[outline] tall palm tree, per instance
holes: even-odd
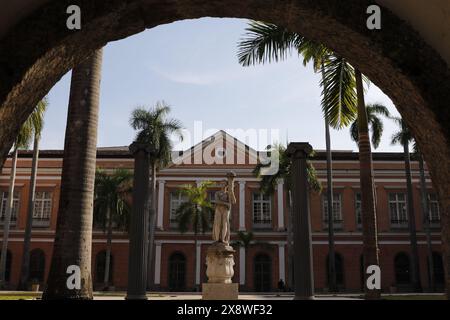
[[[43,123],[43,119],[46,106],[46,103],[42,102],[37,105],[32,113],[27,120],[22,126],[18,136],[15,141],[13,148],[13,155],[11,167],[10,180],[6,210],[4,220],[4,225],[3,238],[0,261],[0,287],[5,286],[6,262],[7,252],[11,219],[13,207],[15,183],[18,152],[19,149],[27,149],[34,135],[39,135],[42,129]]]
[[[434,264],[431,233],[431,224],[429,212],[429,203],[425,177],[424,160],[423,156],[418,147],[417,143],[414,140],[413,145],[414,149],[414,153],[419,162],[420,182],[421,201],[422,211],[422,219],[424,226],[426,235],[427,247],[428,277],[429,291],[434,292],[436,288],[435,285]]]
[[[340,128],[349,124],[354,118],[355,111],[358,119],[359,140],[360,174],[362,201],[362,209],[365,267],[375,264],[379,266],[378,255],[378,248],[375,201],[370,141],[368,139],[368,126],[364,98],[364,90],[363,81],[369,81],[359,70],[352,67],[345,59],[323,46],[317,45],[311,46],[311,41],[296,33],[290,32],[285,28],[262,22],[250,22],[248,38],[241,41],[240,46],[239,59],[241,64],[246,65],[254,64],[258,62],[268,62],[281,60],[285,58],[294,50],[304,57],[304,63],[308,58],[314,60],[316,71],[321,64],[322,78],[322,106],[325,116],[325,122],[336,128]],[[333,246],[334,248],[333,231],[333,219],[329,219],[329,249],[331,281],[335,279]],[[366,289],[366,299],[376,299],[380,297],[380,291]],[[328,163],[332,164],[330,158],[331,153],[328,149]],[[330,217],[333,209],[329,204],[328,213]],[[327,170],[328,181],[331,174],[330,166]],[[325,55],[326,59],[313,59],[315,58]],[[328,203],[333,203],[330,195]],[[328,183],[331,190],[332,184]]]
[[[420,292],[422,289],[420,278],[419,263],[415,218],[415,213],[413,199],[413,191],[411,171],[409,144],[413,141],[413,137],[409,129],[402,118],[391,118],[399,125],[399,131],[393,134],[391,143],[394,145],[397,144],[401,144],[404,150],[405,166],[405,171],[407,183],[407,204],[411,249],[412,260],[411,267],[411,275],[413,283],[413,288],[416,292]]]
[[[322,108],[324,113],[327,162],[327,197],[328,201],[327,216],[333,217],[332,155],[331,150],[330,124],[337,129],[349,124],[356,117],[356,99],[354,78],[352,74],[353,70],[346,60],[319,43],[311,41],[296,33],[291,32],[285,28],[262,22],[250,22],[245,39],[241,40],[239,47],[239,62],[245,66],[268,62],[284,60],[292,51],[296,51],[298,55],[303,56],[303,62],[305,66],[312,60],[314,72],[320,72],[322,76]],[[337,290],[336,282],[334,240],[334,219],[329,217],[328,221],[329,243],[329,288],[332,292]]]
[[[102,49],[99,49],[72,70],[72,75],[66,131],[60,197],[52,259],[46,287],[43,294],[43,300],[56,299],[93,299],[91,270],[93,206],[96,160],[97,129],[99,108],[99,100],[102,58]],[[80,286],[67,286],[68,276],[67,271],[70,266],[77,266],[79,270]],[[75,272],[71,275],[76,278],[77,268]]]
[[[198,240],[198,233],[205,233],[210,227],[211,218],[214,214],[214,210],[212,205],[208,199],[207,189],[211,187],[211,182],[203,182],[197,186],[187,185],[179,191],[183,195],[188,199],[182,204],[179,207],[176,211],[176,215],[179,229],[181,233],[187,232],[191,227],[195,236],[195,248],[197,248]],[[195,250],[195,254],[194,261],[197,262],[197,250]]]
[[[373,104],[369,104],[366,106],[368,123],[371,130],[371,141],[374,148],[377,149],[380,143],[381,139],[384,129],[384,125],[381,116],[388,118],[392,117],[391,116],[389,110],[384,105],[377,103]],[[350,131],[351,139],[358,144],[359,140],[358,123],[356,119],[350,126]]]
[[[361,203],[363,238],[363,258],[364,270],[373,265],[379,266],[379,254],[377,232],[377,224],[376,205],[375,201],[376,197],[375,193],[371,145],[369,135],[369,127],[366,106],[364,96],[364,88],[363,81],[369,82],[356,67],[354,70],[356,84],[357,100],[357,112],[358,134],[359,139],[358,143],[359,153],[360,179],[361,199]],[[381,294],[380,289],[370,289],[364,285],[366,299],[379,299]],[[364,280],[367,281],[369,275],[364,272]]]
[[[293,218],[292,214],[291,195],[292,178],[291,173],[291,159],[286,153],[286,147],[282,145],[278,144],[273,146],[269,146],[268,149],[271,153],[276,153],[276,156],[279,160],[279,168],[276,174],[272,175],[261,175],[262,169],[270,164],[258,163],[253,172],[257,177],[261,179],[260,186],[262,192],[266,194],[274,194],[278,181],[282,179],[284,182],[283,186],[285,187],[284,193],[287,195],[288,217],[287,229],[288,233],[287,249],[288,253],[288,277],[287,281],[288,287],[293,288],[293,261],[294,261],[292,244],[293,240],[293,229],[292,222]],[[310,162],[307,162],[308,168],[308,179],[310,190],[317,192],[321,192],[322,188],[321,184],[318,179],[314,168]]]
[[[22,259],[21,274],[18,287],[19,290],[27,290],[28,285],[30,254],[30,246],[32,229],[33,211],[34,213],[35,193],[36,183],[39,154],[39,144],[44,123],[44,114],[48,106],[48,100],[45,98],[39,102],[36,108],[33,123],[34,144],[33,149],[32,170],[31,174],[28,201],[28,205],[25,231],[24,236],[23,255]]]
[[[166,119],[171,110],[170,106],[163,101],[157,102],[154,107],[148,110],[144,108],[140,107],[133,110],[130,120],[130,124],[133,129],[138,131],[135,140],[136,142],[145,144],[152,150],[150,158],[150,164],[151,180],[150,191],[148,201],[150,203],[149,226],[149,241],[147,257],[147,287],[150,288],[153,284],[153,253],[154,233],[156,222],[156,177],[157,171],[167,166],[171,159],[171,154],[173,146],[170,137],[173,133],[181,140],[183,140],[182,130],[182,126],[181,122],[175,119]]]
[[[111,175],[100,169],[97,169],[95,182],[94,211],[94,223],[102,226],[107,233],[107,239],[105,257],[105,269],[103,283],[105,291],[109,288],[110,268],[112,245],[112,238],[114,225],[117,227],[128,228],[129,222],[130,209],[126,199],[127,195],[131,192],[131,188],[130,184],[133,176],[130,171],[123,169],[116,169]]]

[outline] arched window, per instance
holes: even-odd
[[[434,276],[434,280],[436,285],[444,285],[445,283],[445,275],[443,261],[442,256],[441,254],[437,252],[433,252],[433,262]]]
[[[408,255],[408,254],[401,252],[403,253],[399,253],[395,256],[394,263],[395,273],[395,277],[397,285],[407,285],[411,283],[410,264],[410,259]]]
[[[106,251],[104,250],[98,253],[96,257],[96,275],[95,282],[98,283],[104,283],[106,260]],[[111,284],[113,283],[113,271],[114,261],[112,253],[110,254],[109,271],[108,281],[110,285]]]
[[[255,291],[260,292],[268,292],[272,290],[272,285],[271,287],[272,281],[272,259],[266,254],[257,254],[254,259],[254,287]]]
[[[8,282],[10,281],[11,272],[12,262],[12,254],[10,250],[7,250],[6,261],[5,277],[5,281]],[[1,255],[1,251],[0,249],[0,253]]]
[[[336,279],[336,283],[338,287],[343,288],[344,286],[344,271],[343,260],[342,256],[338,253],[335,253],[335,265]],[[326,272],[327,276],[327,283],[329,283],[329,258],[327,254],[326,268],[327,268]]]
[[[182,291],[186,290],[186,257],[181,253],[177,252],[172,254],[169,258],[169,291]]]
[[[29,276],[29,280],[32,281],[42,282],[44,281],[45,271],[45,254],[43,250],[39,249],[35,249],[30,252]]]

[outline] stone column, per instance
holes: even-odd
[[[199,286],[200,284],[201,266],[201,243],[197,243],[196,248],[196,253],[195,272],[195,282],[196,286]]]
[[[165,182],[164,180],[160,180],[159,182],[158,189],[158,200],[157,204],[158,208],[157,219],[157,227],[159,230],[163,230],[163,225],[164,205],[164,194]]]
[[[285,228],[284,215],[284,183],[283,179],[279,179],[277,185],[277,200],[278,204],[277,208],[278,214],[278,229],[280,230],[284,230]]]
[[[245,231],[245,188],[246,182],[244,181],[239,181],[239,230],[241,231]]]
[[[308,202],[309,198],[309,194],[307,176],[307,159],[312,149],[311,145],[307,143],[290,143],[287,150],[287,154],[291,157],[292,163],[291,167],[292,181],[293,216],[294,238],[294,267],[295,289],[295,295],[294,299],[298,300],[313,299],[314,293],[311,240],[310,221],[309,206]]]
[[[241,246],[239,249],[239,254],[240,252],[239,259],[239,277],[240,279],[239,284],[242,286],[244,286],[246,282],[246,252],[245,248]]]
[[[145,144],[134,143],[128,148],[135,158],[134,167],[133,200],[130,231],[128,280],[127,300],[146,300],[146,285],[147,279],[146,258],[148,234],[149,208],[148,198],[150,177],[149,176],[149,156],[150,152]]]
[[[154,281],[155,285],[159,286],[160,285],[161,273],[161,253],[162,245],[160,242],[156,242],[155,245],[155,270]]]
[[[282,279],[286,284],[285,267],[285,245],[283,244],[279,244],[278,246],[278,250],[279,268],[279,279],[277,280]]]

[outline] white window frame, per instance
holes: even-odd
[[[435,225],[440,223],[441,218],[440,213],[440,209],[437,194],[435,193],[429,193],[428,196],[428,207],[429,211],[428,214],[428,218],[431,224]]]
[[[181,205],[187,201],[187,197],[180,192],[176,191],[171,191],[169,195],[169,221],[170,227],[176,227],[179,225],[176,221],[176,211]]]
[[[401,227],[405,228],[408,227],[407,195],[403,192],[392,192],[388,194],[388,203],[389,211],[391,226],[397,227]],[[399,200],[400,196],[402,196],[404,200]],[[395,208],[395,212],[393,212],[393,208]]]
[[[10,223],[11,225],[15,225],[18,217],[20,206],[20,198],[21,194],[20,191],[16,190],[14,192],[13,203],[13,207],[11,213],[11,218]],[[0,200],[0,224],[3,224],[4,222],[6,212],[8,197],[8,191],[0,191],[1,195]]]
[[[343,222],[342,207],[342,194],[340,193],[334,193],[333,196],[333,218],[334,226],[337,227],[341,226]],[[322,197],[323,222],[328,226],[328,200],[327,195],[325,192]]]
[[[53,191],[36,191],[35,196],[33,215],[33,226],[38,227],[47,227],[50,225],[50,221],[53,209]]]
[[[272,197],[269,195],[265,195],[261,192],[252,192],[252,217],[253,227],[257,229],[264,229],[271,228],[273,219],[272,218]],[[259,213],[254,212],[256,208],[255,206],[259,207]],[[256,196],[259,196],[259,199],[255,199]],[[263,210],[268,207],[268,211]],[[258,217],[255,216],[259,214],[258,219],[254,219]]]

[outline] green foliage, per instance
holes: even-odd
[[[94,221],[97,225],[101,225],[105,231],[109,223],[107,215],[108,207],[110,211],[112,222],[114,224],[119,228],[126,230],[128,229],[129,225],[131,209],[127,199],[132,190],[132,184],[133,176],[131,171],[123,169],[116,169],[112,174],[108,174],[103,170],[97,168],[96,172],[94,198]]]
[[[357,116],[357,102],[356,83],[354,69],[346,60],[346,59],[337,55],[330,55],[324,64],[324,70],[321,85],[323,87],[322,100],[322,109],[331,126],[335,128],[340,128],[348,126]]]
[[[171,154],[173,146],[170,137],[173,134],[177,135],[182,142],[183,139],[181,122],[175,119],[167,119],[167,116],[170,112],[171,108],[164,101],[156,103],[155,107],[151,108],[148,110],[142,107],[136,108],[132,113],[130,120],[130,124],[133,129],[138,131],[135,140],[137,142],[146,144],[154,153],[151,159],[152,165],[156,165],[159,169],[165,167],[171,160]]]
[[[399,131],[398,131],[392,135],[391,142],[392,145],[399,144],[403,146],[408,145],[412,142],[414,141],[414,137],[413,137],[411,132],[406,124],[402,118],[395,117],[391,117],[391,119],[395,121],[399,127]]]
[[[179,230],[183,233],[188,231],[190,226],[196,235],[200,232],[204,233],[209,229],[211,220],[214,213],[214,207],[208,199],[207,189],[211,187],[212,183],[207,181],[208,182],[202,182],[199,186],[185,185],[179,192],[188,198],[176,211],[176,216]]]
[[[322,108],[325,116],[332,127],[337,128],[341,128],[350,124],[356,118],[357,112],[356,107],[357,103],[356,86],[354,71],[353,67],[343,58],[321,44],[310,40],[299,34],[291,32],[286,28],[263,22],[258,22],[252,21],[246,30],[247,32],[245,36],[238,45],[238,54],[239,62],[244,66],[276,62],[284,60],[294,52],[303,57],[303,65],[312,62],[315,72],[322,71]]]
[[[253,171],[256,176],[261,179],[261,191],[266,194],[274,194],[278,180],[283,179],[288,189],[291,190],[292,181],[291,176],[291,161],[290,157],[286,154],[286,147],[280,144],[277,144],[272,147],[270,145],[267,149],[271,152],[277,154],[279,158],[279,168],[275,175],[261,175],[262,168],[270,166],[270,164],[266,164],[258,163]],[[311,162],[307,161],[308,181],[310,189],[316,192],[321,192],[322,188],[321,184],[317,177],[316,172]]]
[[[372,144],[375,149],[379,146],[384,129],[384,126],[380,116],[383,116],[389,118],[391,117],[389,112],[387,108],[383,105],[379,104],[369,104],[366,106],[368,123],[370,127],[371,131],[371,138]],[[359,143],[359,137],[357,119],[351,124],[350,131],[351,137],[354,142]]]
[[[26,121],[22,126],[15,143],[16,147],[25,149],[28,148],[31,141],[34,135],[39,140],[44,124],[44,115],[46,110],[48,106],[48,102],[47,98],[42,99],[36,106],[31,114]]]
[[[243,247],[247,249],[254,238],[254,236],[253,232],[249,231],[249,232],[242,231],[238,231],[237,236],[238,236],[238,240],[234,241],[232,244],[233,247]]]

